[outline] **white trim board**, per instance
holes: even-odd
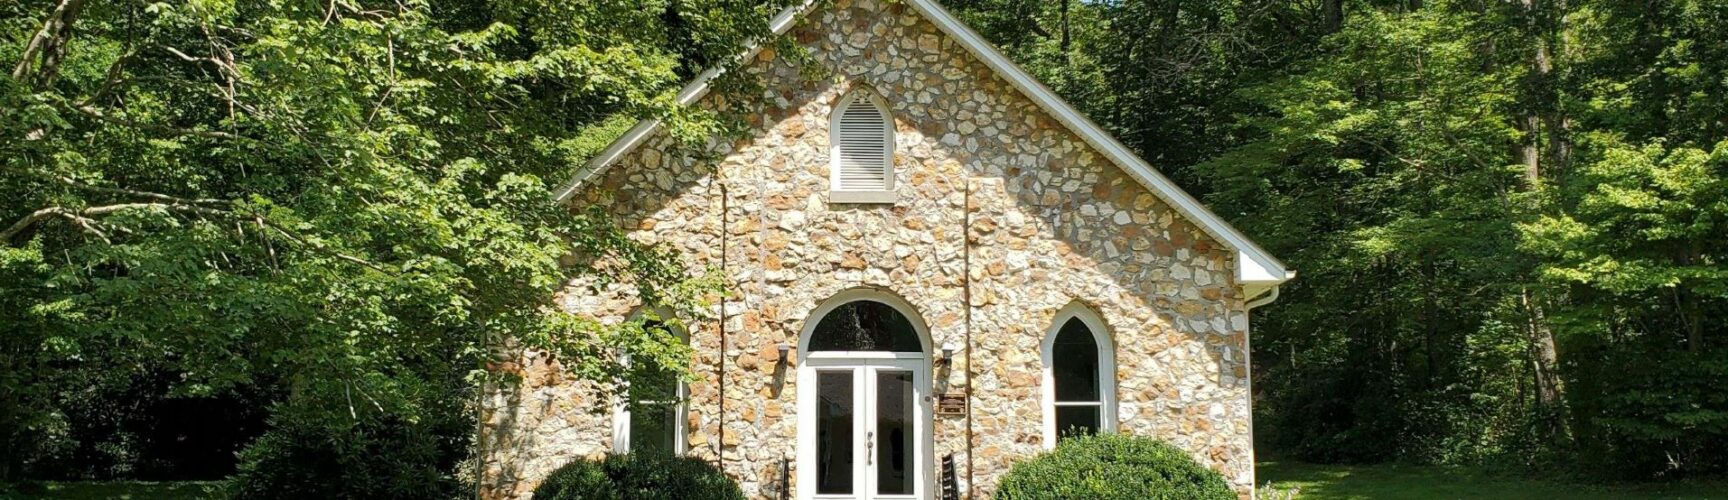
[[[1194,223],[1238,253],[1238,285],[1277,285],[1294,278],[1296,273],[1206,207],[1033,77],[933,0],[901,0],[918,12],[1073,132]],[[562,203],[574,195],[584,182],[602,173],[619,158],[644,142],[661,124],[659,120],[643,120],[576,172],[573,179],[557,191],[556,201]],[[679,105],[691,105],[708,93],[710,81],[724,71],[717,67],[704,72],[679,92]],[[781,12],[770,21],[771,36],[783,35],[814,4],[815,0],[806,0]],[[738,61],[747,61],[757,55],[763,47],[752,43]]]

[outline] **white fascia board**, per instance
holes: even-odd
[[[1093,147],[1106,155],[1138,181],[1211,235],[1238,252],[1238,284],[1243,285],[1275,285],[1294,278],[1294,272],[1191,196],[997,50],[989,43],[933,0],[903,0],[953,39]],[[573,196],[583,182],[602,172],[618,158],[636,147],[661,125],[658,120],[644,120],[577,172],[574,179],[559,190],[555,201],[563,202]],[[709,92],[709,82],[722,72],[718,67],[702,74],[679,94],[679,105],[691,105]],[[815,0],[807,0],[783,11],[771,21],[772,36],[782,35]],[[753,43],[739,60],[746,61],[758,54],[762,47]]]
[[[1102,152],[1139,181],[1213,236],[1239,252],[1238,282],[1280,283],[1293,277],[1294,273],[1286,269],[1284,265],[1179,187],[1001,53],[979,35],[954,17],[934,0],[908,0],[912,5],[953,39],[960,41],[961,45],[1091,145]]]

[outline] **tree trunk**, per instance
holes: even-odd
[[[1060,7],[1060,49],[1066,59],[1069,55],[1071,46],[1070,27],[1070,4],[1072,0],[1061,0]]]
[[[1698,295],[1688,287],[1677,287],[1676,295],[1682,309],[1683,319],[1687,335],[1687,348],[1690,353],[1700,353],[1704,351],[1704,324],[1705,320]],[[1681,264],[1685,266],[1696,266],[1702,258],[1702,252],[1697,242],[1693,242],[1686,250],[1682,258]]]
[[[1555,340],[1545,314],[1544,307],[1532,291],[1525,287],[1521,294],[1521,298],[1526,314],[1526,328],[1531,354],[1531,359],[1539,405],[1545,408],[1553,408],[1562,402],[1563,394],[1563,384],[1557,372],[1558,356]]]
[[[1436,272],[1432,260],[1424,259],[1422,267],[1426,282],[1423,309],[1420,315],[1424,324],[1425,361],[1427,366],[1425,372],[1425,389],[1434,390],[1438,385],[1440,359],[1438,350],[1439,342],[1439,315],[1438,300],[1436,294],[1437,285]]]
[[[1705,346],[1703,324],[1704,318],[1701,310],[1696,300],[1688,300],[1685,314],[1687,326],[1688,351],[1692,353],[1702,353]],[[1691,293],[1686,293],[1687,298],[1693,298]]]
[[[64,58],[66,44],[72,34],[73,25],[81,10],[84,0],[62,0],[46,18],[41,28],[30,39],[12,73],[12,77],[36,89],[42,89],[52,84],[58,73],[60,63]]]
[[[1323,33],[1334,33],[1341,29],[1344,17],[1343,6],[1343,0],[1322,0],[1322,11]]]
[[[1566,5],[1565,0],[1550,0],[1551,6],[1538,17],[1539,27],[1534,66],[1539,73],[1539,94],[1542,99],[1541,112],[1545,138],[1547,142],[1546,160],[1548,177],[1556,183],[1560,182],[1568,169],[1572,154],[1569,130],[1571,122],[1565,111],[1561,97],[1561,87],[1554,70],[1554,58],[1564,40],[1560,33],[1562,18]]]
[[[1521,9],[1529,47],[1529,55],[1519,117],[1514,124],[1525,133],[1516,155],[1524,166],[1524,181],[1529,190],[1537,190],[1559,172],[1561,152],[1571,153],[1570,145],[1564,145],[1564,132],[1559,128],[1565,120],[1559,105],[1559,89],[1553,80],[1553,55],[1549,48],[1556,35],[1564,0],[1514,0]],[[1560,356],[1548,319],[1547,306],[1540,290],[1523,287],[1520,297],[1524,310],[1525,326],[1538,407],[1550,424],[1555,440],[1566,437],[1567,420],[1561,415],[1566,407],[1566,391],[1559,375]],[[1543,152],[1543,140],[1547,140],[1547,157]],[[1541,210],[1540,201],[1530,209]]]
[[[1570,163],[1572,152],[1569,130],[1571,121],[1565,112],[1560,97],[1560,86],[1555,74],[1554,59],[1557,46],[1564,41],[1560,32],[1566,0],[1519,0],[1525,19],[1526,33],[1532,45],[1526,83],[1525,113],[1520,117],[1519,126],[1526,134],[1522,156],[1527,170],[1526,179],[1533,183],[1545,180],[1558,182]],[[1545,151],[1537,152],[1543,142],[1547,146]]]
[[[1517,149],[1517,154],[1519,161],[1524,167],[1524,175],[1527,187],[1533,190],[1541,185],[1541,179],[1540,148],[1539,144],[1540,126],[1538,119],[1533,113],[1526,112],[1514,122],[1516,128],[1524,134]]]

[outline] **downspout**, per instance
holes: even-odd
[[[972,305],[970,267],[971,194],[972,188],[969,175],[963,171],[963,213],[962,224],[963,290],[964,312],[963,319],[966,348],[965,396],[967,401],[966,410],[966,441],[965,445],[967,462],[967,498],[975,498],[975,477],[973,445],[974,438],[973,411],[973,378]]]
[[[1257,472],[1257,457],[1252,442],[1254,438],[1255,426],[1252,408],[1253,389],[1252,354],[1252,343],[1251,332],[1252,328],[1251,313],[1253,309],[1272,303],[1279,297],[1281,286],[1275,286],[1268,292],[1264,292],[1259,298],[1251,299],[1244,304],[1244,315],[1248,318],[1245,322],[1243,357],[1247,375],[1246,380],[1246,390],[1250,409],[1247,417],[1250,443],[1249,448],[1249,482],[1250,492],[1254,491],[1258,481]]]
[[[724,448],[726,385],[726,345],[727,337],[725,308],[729,294],[729,284],[726,280],[729,275],[727,267],[728,260],[728,240],[727,215],[729,211],[729,198],[725,182],[717,177],[720,173],[717,168],[715,181],[718,185],[721,198],[721,211],[719,228],[721,249],[721,261],[720,265],[723,289],[720,299],[717,330],[719,335],[718,350],[718,365],[717,370],[719,395],[718,400],[717,427],[718,433],[714,437],[717,443],[716,456],[718,466],[724,473]]]

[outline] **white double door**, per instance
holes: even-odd
[[[932,444],[929,363],[921,354],[880,352],[813,352],[799,371],[799,458],[797,490],[802,499],[930,499]]]

